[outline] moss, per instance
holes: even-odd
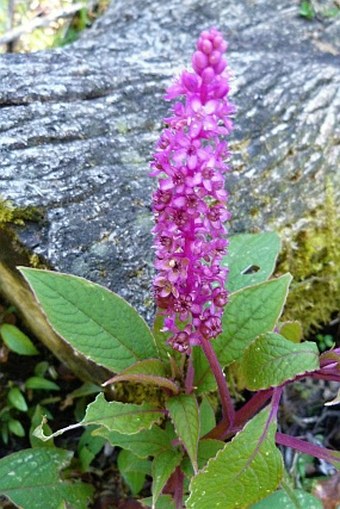
[[[116,401],[121,401],[127,403],[141,404],[145,402],[152,404],[156,406],[164,406],[165,400],[165,394],[160,388],[156,386],[143,384],[139,383],[125,382],[119,382],[114,385],[114,392],[113,396]]]
[[[16,207],[8,200],[4,199],[0,196],[0,228],[7,224],[23,226],[26,221],[40,222],[43,218],[43,212],[41,208],[31,206],[21,207],[23,208]]]
[[[283,250],[278,262],[277,273],[283,273],[289,271],[294,276],[283,317],[283,320],[299,320],[302,324],[305,335],[325,324],[329,323],[333,313],[340,309],[340,218],[337,211],[334,199],[334,191],[332,186],[329,182],[326,187],[325,200],[323,206],[312,212],[309,218],[304,220],[303,224],[298,224],[296,230],[287,227],[284,232]]]
[[[37,254],[31,253],[20,241],[15,230],[16,227],[24,226],[25,222],[41,222],[43,219],[43,211],[41,208],[29,206],[25,207],[15,207],[9,200],[3,199],[0,195],[0,242],[1,246],[0,257],[0,261],[5,261],[8,265],[13,266],[22,264],[34,267],[47,268],[47,264],[42,261]]]

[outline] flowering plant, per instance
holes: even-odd
[[[151,174],[158,179],[153,198],[155,248],[156,252],[154,288],[157,310],[153,331],[130,305],[114,293],[78,277],[27,268],[21,270],[55,331],[76,351],[116,374],[102,385],[113,388],[120,383],[136,383],[155,388],[141,404],[106,399],[102,391],[89,406],[81,422],[46,436],[43,422],[34,433],[44,441],[79,426],[92,426],[92,433],[121,448],[118,459],[122,474],[135,495],[143,488],[146,473],[152,477],[152,497],[140,499],[144,507],[174,509],[251,508],[279,507],[285,495],[283,478],[284,468],[281,453],[276,444],[291,447],[339,466],[340,454],[336,452],[277,431],[277,417],[281,395],[287,383],[307,377],[340,381],[340,351],[336,349],[319,355],[315,343],[302,342],[296,322],[280,323],[280,318],[292,276],[271,277],[280,246],[276,233],[236,235],[227,240],[226,222],[229,218],[225,180],[229,153],[226,137],[231,131],[233,108],[228,99],[229,74],[225,58],[226,44],[221,34],[214,28],[201,34],[192,61],[193,72],[184,71],[167,92],[167,99],[176,100],[156,148]],[[59,481],[56,472],[68,462],[69,454],[61,449],[40,447],[16,453],[0,462],[0,490],[16,504],[29,509],[37,507],[58,507],[65,502],[76,508],[85,508],[91,491],[87,485]],[[230,393],[225,371],[231,364],[235,366],[249,395],[245,404],[236,403]],[[38,472],[44,471],[55,483],[55,498],[51,505],[35,505],[44,497]],[[316,502],[310,494],[289,494],[306,505]],[[30,481],[32,497],[23,502],[26,478]],[[16,485],[9,472],[16,468],[24,480]],[[217,390],[219,405],[214,396]]]

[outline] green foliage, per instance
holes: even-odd
[[[198,442],[200,434],[200,423],[198,406],[196,398],[194,395],[185,394],[167,399],[166,406],[178,436],[181,440],[191,460],[195,473],[197,470],[197,454]]]
[[[116,372],[124,369],[139,360],[155,357],[157,354],[153,336],[145,322],[138,314],[124,299],[100,286],[78,277],[35,269],[21,268],[22,273],[32,288],[38,300],[43,307],[53,328],[76,350],[101,365]]]
[[[183,456],[182,452],[176,449],[171,449],[173,450],[163,452],[155,457],[152,463],[152,476],[153,480],[152,485],[152,496],[153,506],[155,505],[166,483],[175,470],[180,464],[182,460]]]
[[[255,391],[279,386],[283,383],[307,372],[316,371],[319,367],[319,358],[318,349],[315,343],[311,342],[305,342],[300,344],[294,343],[275,333],[267,333],[260,336],[249,345],[242,358],[241,363],[241,369],[245,386],[250,390]]]
[[[320,352],[323,352],[334,347],[335,343],[333,336],[329,334],[316,334],[315,339],[319,348]]]
[[[98,435],[104,438],[113,446],[117,446],[129,450],[142,459],[151,456],[157,456],[164,452],[173,450],[172,440],[173,442],[175,435],[171,429],[165,430],[157,426],[153,426],[151,429],[139,431],[137,434],[129,435],[115,431],[110,431],[106,428],[100,427],[92,433],[96,436]]]
[[[321,501],[316,498],[309,493],[302,490],[292,490],[288,491],[284,490],[279,490],[259,502],[251,507],[250,509],[307,509],[322,509],[323,507]]]
[[[35,346],[33,344],[31,340],[19,329],[14,325],[6,323],[0,324],[0,335],[6,345],[11,351],[21,355],[31,356],[36,355],[39,353]]]
[[[223,441],[212,439],[204,439],[199,441],[198,448],[198,466],[199,470],[203,469],[206,465],[209,459],[215,457],[218,451],[222,449],[226,445]],[[182,463],[181,467],[186,476],[190,479],[194,474],[194,472],[190,461],[188,457],[185,457]]]
[[[267,280],[274,271],[276,261],[280,248],[280,237],[274,232],[268,233],[235,235],[231,237],[228,249],[228,255],[224,257],[223,264],[229,267],[228,281],[227,287],[230,292],[234,292],[244,287],[253,285]]]
[[[88,426],[85,430],[81,436],[77,448],[78,454],[82,472],[86,472],[89,468],[90,465],[96,456],[104,446],[105,441],[102,437],[98,436],[93,436],[92,431],[97,428],[94,426]]]
[[[28,407],[24,396],[18,387],[12,387],[9,391],[7,396],[8,400],[8,401],[12,406],[20,411],[25,412],[28,410]]]
[[[157,315],[153,335],[144,321],[128,303],[108,290],[77,277],[45,271],[22,268],[23,272],[53,328],[79,353],[114,372],[114,376],[102,385],[112,385],[110,394],[115,400],[109,402],[101,391],[88,407],[79,422],[52,433],[47,426],[43,408],[37,407],[31,421],[38,425],[31,437],[33,451],[56,451],[51,440],[49,447],[37,447],[37,440],[46,441],[81,426],[87,427],[78,444],[78,470],[85,472],[106,441],[119,449],[117,463],[120,472],[133,495],[137,496],[145,485],[146,476],[152,476],[152,500],[143,501],[154,509],[174,507],[173,500],[162,493],[165,487],[177,497],[176,485],[185,475],[184,498],[190,490],[186,509],[251,507],[277,489],[283,474],[282,458],[275,444],[276,422],[275,405],[259,412],[255,407],[248,423],[241,413],[236,413],[235,424],[227,429],[225,420],[215,422],[220,413],[205,393],[217,388],[212,368],[218,361],[223,369],[236,363],[246,389],[261,390],[276,387],[319,368],[319,354],[315,343],[301,342],[302,332],[299,323],[291,320],[279,323],[291,280],[290,273],[270,280],[281,243],[276,234],[239,235],[231,241],[230,253],[224,262],[229,265],[231,294],[222,319],[223,331],[212,343],[217,358],[211,357],[209,365],[202,348],[193,347],[193,361],[195,376],[192,384],[188,359],[165,345],[167,336],[162,330],[164,317]],[[27,390],[57,390],[58,386],[48,378],[48,363],[38,363],[34,373],[22,386],[11,385],[7,398],[8,406],[19,414],[29,411],[25,395]],[[74,399],[96,393],[101,388],[85,383],[81,388],[68,395],[67,404],[72,404]],[[15,416],[8,414],[6,429],[18,435],[23,432]],[[148,397],[153,391],[158,391],[156,398]],[[224,393],[224,414],[228,398]],[[282,493],[273,494],[281,501]],[[219,378],[219,392],[223,382]],[[227,436],[227,443],[219,439]],[[295,494],[296,500],[303,495]]]
[[[244,288],[232,294],[224,312],[222,323],[224,332],[212,343],[219,361],[223,367],[228,365],[232,362],[241,358],[246,348],[257,336],[273,329],[282,312],[291,280],[291,276],[288,274],[282,277]],[[202,392],[202,388],[210,387],[209,380],[207,384],[206,378],[212,379],[210,368],[201,351],[194,353],[195,376],[195,384]]]
[[[209,460],[205,468],[194,477],[190,485],[190,496],[187,502],[187,509],[210,509],[214,507],[223,507],[223,509],[235,509],[235,507],[246,507],[264,497],[269,493],[277,488],[283,473],[283,464],[281,455],[275,444],[276,423],[272,422],[267,426],[269,415],[268,410],[264,410],[250,421],[242,431],[238,433],[232,441],[228,443],[217,453],[216,457]]]
[[[203,396],[199,409],[200,427],[200,437],[201,437],[208,433],[216,424],[215,412],[213,407],[207,397]]]
[[[299,343],[303,338],[303,332],[301,324],[297,321],[290,321],[288,322],[284,322],[280,324],[279,325],[279,332],[282,336],[291,341],[295,343]]]
[[[95,398],[95,401],[88,405],[85,416],[80,423],[74,424],[57,431],[51,435],[47,436],[44,434],[43,427],[44,421],[35,431],[35,436],[45,441],[53,437],[58,436],[69,430],[82,426],[96,425],[103,426],[109,430],[130,435],[137,433],[141,430],[150,428],[155,422],[160,420],[162,414],[150,404],[145,403],[141,405],[127,404],[115,401],[107,402],[102,392]]]
[[[148,460],[139,458],[130,451],[126,450],[121,450],[118,456],[117,460],[117,464],[120,472],[127,485],[128,485],[133,495],[137,495],[143,487],[145,482],[146,476],[151,473],[151,462]]]
[[[0,460],[0,492],[15,504],[25,509],[58,509],[64,502],[76,509],[84,509],[93,491],[89,485],[78,482],[74,483],[67,481],[62,481],[59,476],[59,472],[69,464],[72,456],[70,452],[54,448],[38,448],[19,451]]]
[[[310,0],[303,0],[300,2],[299,11],[299,15],[309,20],[313,20],[315,17],[316,13],[314,8]]]

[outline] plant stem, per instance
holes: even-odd
[[[340,454],[336,451],[329,449],[310,443],[298,438],[292,437],[286,434],[277,431],[276,436],[276,442],[281,445],[295,449],[306,454],[311,455],[329,462],[340,462]]]
[[[180,468],[178,466],[175,472],[175,485],[174,498],[176,509],[183,509],[183,489],[184,475]]]
[[[209,340],[204,340],[202,343],[202,347],[211,369],[215,377],[218,387],[222,408],[222,412],[223,418],[226,422],[226,429],[227,433],[233,426],[235,417],[235,412],[232,400],[229,391],[227,383],[225,379],[223,371],[220,365],[215,352]]]
[[[241,427],[261,409],[267,401],[273,394],[273,389],[263,390],[258,392],[254,394],[251,398],[241,409],[236,412],[235,421],[235,428]]]
[[[190,394],[193,390],[194,377],[195,373],[193,364],[192,353],[191,353],[188,359],[188,363],[186,376],[185,385],[185,393]]]

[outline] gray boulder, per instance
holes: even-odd
[[[229,42],[229,61],[233,74],[233,100],[237,107],[234,132],[230,139],[232,152],[232,171],[228,180],[233,231],[252,231],[278,228],[296,223],[323,203],[326,178],[335,182],[339,152],[337,132],[339,113],[339,83],[337,38],[339,26],[335,20],[319,19],[309,22],[298,16],[298,2],[282,1],[196,0],[144,0],[114,0],[105,15],[74,44],[65,48],[31,54],[9,54],[0,56],[0,195],[11,200],[16,207],[34,206],[43,209],[43,222],[27,222],[25,227],[17,227],[17,233],[24,246],[43,257],[56,269],[85,277],[111,288],[133,304],[150,320],[153,310],[151,284],[153,268],[150,199],[154,182],[148,176],[148,162],[169,106],[162,97],[173,75],[189,64],[196,40],[201,30],[214,25],[224,32]]]

